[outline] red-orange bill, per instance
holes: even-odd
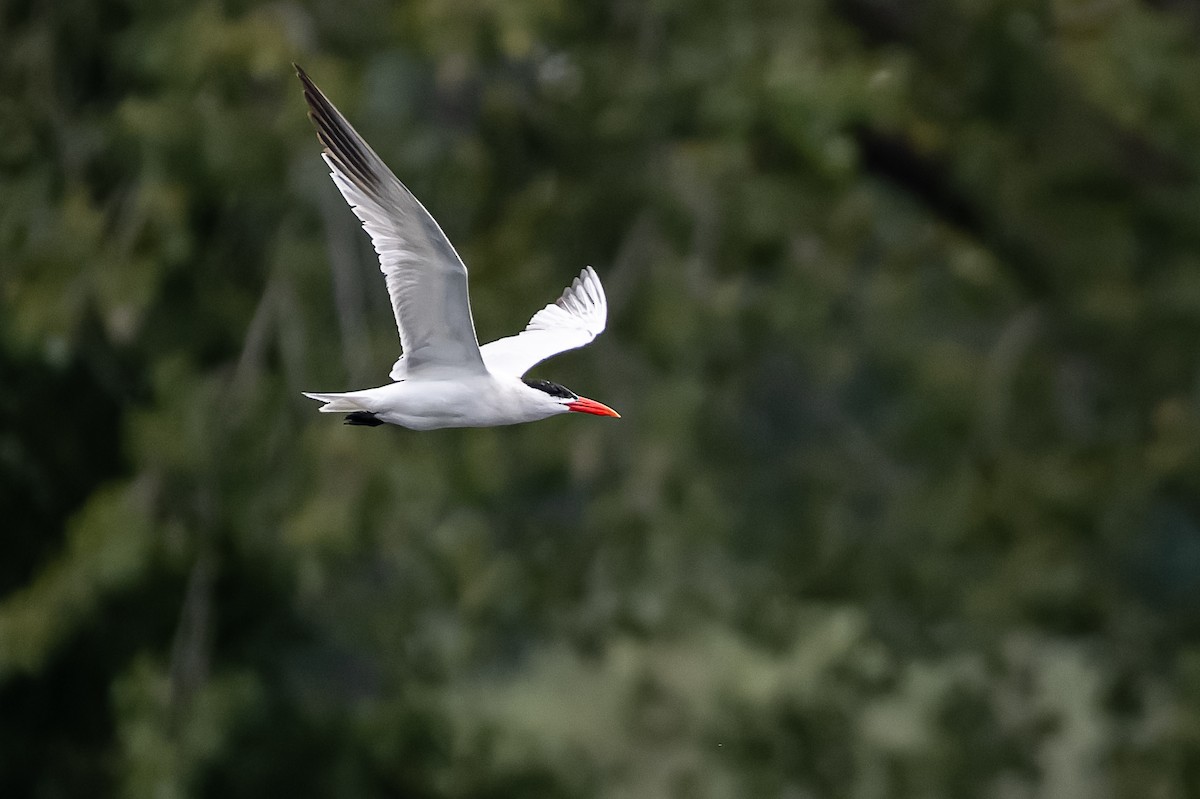
[[[599,402],[583,397],[578,397],[574,402],[567,403],[567,407],[572,411],[592,414],[602,416],[606,416],[620,418],[620,414],[609,407]]]

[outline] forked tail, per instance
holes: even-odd
[[[343,413],[366,410],[356,399],[349,395],[337,393],[315,393],[303,392],[305,397],[325,403],[319,408],[319,412],[330,413]]]
[[[378,426],[384,424],[373,412],[366,410],[352,395],[334,393],[328,394],[303,392],[304,396],[325,403],[319,408],[319,412],[330,413],[346,413],[344,424],[360,426]]]

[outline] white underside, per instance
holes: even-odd
[[[518,378],[487,374],[428,380],[409,379],[374,388],[344,393],[305,393],[308,397],[325,402],[319,411],[330,413],[370,412],[383,422],[416,430],[462,427],[488,427],[535,421],[569,411],[567,407],[544,393],[528,387]]]

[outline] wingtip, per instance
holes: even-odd
[[[602,303],[606,302],[604,294],[603,286],[597,273],[591,265],[587,265],[581,273],[578,282],[582,288],[593,302]]]
[[[316,111],[322,100],[326,101],[323,94],[305,70],[297,62],[292,62],[297,77],[301,82],[305,99],[309,110],[309,115],[311,119],[314,111]]]
[[[306,71],[296,62],[292,62],[292,65],[295,70],[295,74],[302,84],[305,101],[308,108],[308,116],[316,125],[317,121],[313,113],[317,110],[318,98],[323,99],[323,95],[312,80]]]

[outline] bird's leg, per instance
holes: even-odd
[[[378,426],[385,423],[378,419],[374,413],[365,411],[356,411],[346,415],[344,424],[355,426]]]

